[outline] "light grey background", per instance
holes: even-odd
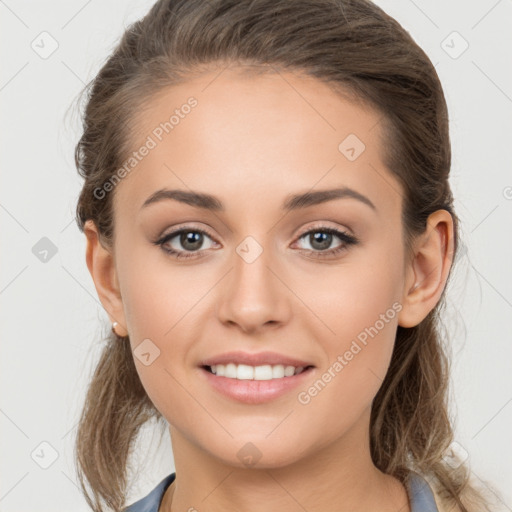
[[[1,384],[0,416],[1,440],[0,512],[23,511],[88,510],[77,488],[73,457],[73,438],[87,380],[98,355],[100,334],[110,327],[85,264],[85,239],[72,219],[81,183],[74,167],[73,150],[81,132],[74,102],[81,88],[96,74],[126,26],[146,13],[153,0],[112,1],[82,0],[45,2],[0,0],[1,67],[0,82],[1,126],[0,246]],[[512,179],[510,149],[512,142],[512,4],[510,0],[454,1],[382,0],[375,2],[400,22],[432,59],[441,78],[449,106],[453,156],[452,181],[465,250],[447,294],[450,301],[444,320],[452,339],[453,353],[452,399],[459,449],[468,453],[474,477],[493,483],[504,496],[503,510],[512,510],[512,326]],[[144,495],[174,469],[168,438],[159,446],[151,441],[151,426],[144,430],[137,458],[142,465],[142,478],[130,488],[132,501]],[[54,255],[39,252],[42,237],[50,239],[57,251]],[[50,56],[40,55],[58,43],[58,47]]]

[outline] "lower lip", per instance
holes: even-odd
[[[231,378],[218,376],[201,367],[201,372],[213,388],[222,394],[237,401],[249,404],[258,404],[267,402],[277,398],[301,384],[312,374],[314,367],[310,367],[299,374],[288,377],[266,380],[242,380]]]

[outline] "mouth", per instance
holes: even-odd
[[[200,365],[201,374],[210,388],[221,395],[237,402],[253,405],[265,403],[285,395],[301,384],[305,387],[305,384],[315,372],[315,367],[311,365],[300,367],[277,365],[265,365],[254,367],[246,365],[236,365],[232,363],[224,365]]]

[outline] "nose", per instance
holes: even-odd
[[[245,333],[251,333],[262,329],[275,328],[288,322],[291,312],[290,302],[292,294],[284,283],[286,281],[283,270],[276,258],[272,258],[270,249],[265,249],[249,238],[246,244],[242,243],[238,246],[231,259],[232,267],[225,279],[219,297],[216,310],[219,321],[227,325],[235,325]]]

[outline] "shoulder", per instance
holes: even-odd
[[[151,491],[150,493],[123,509],[123,512],[158,512],[162,500],[167,489],[175,479],[175,473],[172,473],[159,482]]]

